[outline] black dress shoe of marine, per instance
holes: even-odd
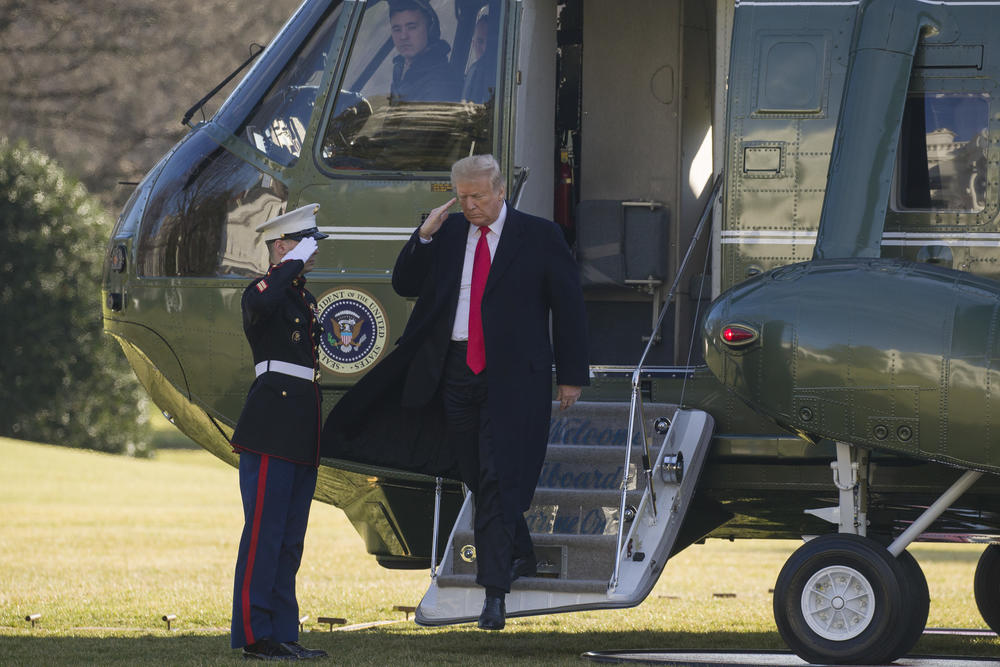
[[[281,643],[275,642],[270,639],[265,638],[246,646],[244,646],[242,652],[244,659],[275,661],[289,661],[299,659],[298,655]]]
[[[520,557],[515,559],[512,564],[510,580],[512,582],[521,577],[534,577],[537,573],[537,560],[533,555],[528,557]]]
[[[318,659],[328,657],[328,653],[326,651],[319,649],[307,649],[297,642],[284,642],[283,646],[289,649],[296,655],[298,659]]]
[[[478,628],[488,630],[500,630],[504,628],[505,624],[505,602],[503,597],[486,597],[482,611],[478,621]]]

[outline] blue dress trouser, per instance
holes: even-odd
[[[296,574],[300,565],[311,502],[317,480],[317,468],[290,462],[270,456],[243,452],[240,456],[239,475],[245,522],[239,548],[235,574],[231,636],[231,647],[240,648],[265,638],[280,642],[298,641],[299,616],[295,590]]]

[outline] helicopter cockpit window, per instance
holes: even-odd
[[[468,155],[488,153],[492,151],[493,113],[496,104],[500,0],[381,0],[368,4],[322,141],[321,156],[327,166],[337,169],[412,171],[447,171],[455,160]]]
[[[323,16],[301,46],[288,61],[280,73],[238,130],[237,134],[272,159],[285,166],[292,164],[300,156],[303,143],[322,77],[329,64],[328,59],[331,53],[331,42],[341,15],[341,7],[337,6]]]
[[[985,208],[989,105],[988,97],[981,94],[926,93],[909,97],[905,107],[900,142],[895,211],[934,211],[979,212]]]

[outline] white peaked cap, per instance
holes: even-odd
[[[320,207],[318,203],[311,203],[271,219],[257,227],[256,231],[263,234],[263,240],[267,241],[285,238],[304,238],[310,236],[319,240],[327,237],[328,235],[320,233],[317,228],[316,215]]]

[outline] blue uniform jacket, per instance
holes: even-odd
[[[298,276],[304,266],[302,260],[290,260],[271,267],[266,275],[252,282],[242,294],[242,308],[244,330],[252,351],[254,364],[268,360],[276,360],[311,368],[318,378],[318,344],[321,333],[316,314],[316,300],[305,288],[305,278]],[[273,456],[300,464],[319,465],[320,406],[321,396],[317,382],[271,371],[263,373],[252,384],[231,442],[235,451],[246,451]]]

